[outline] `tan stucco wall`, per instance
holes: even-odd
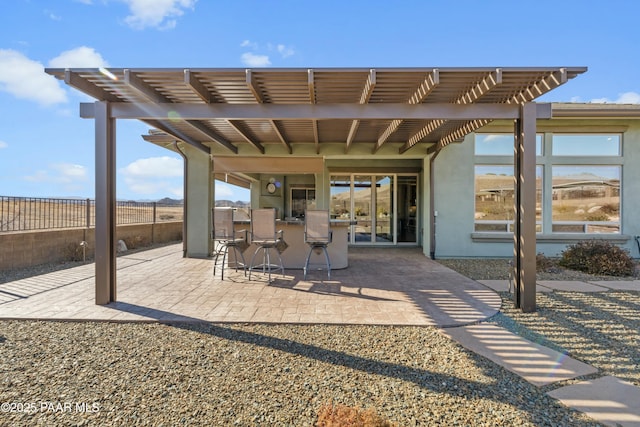
[[[0,234],[0,269],[13,269],[48,263],[65,261],[68,256],[68,249],[74,245],[78,245],[83,241],[87,241],[87,257],[92,257],[95,246],[95,234],[93,229],[71,229],[49,230]],[[182,240],[182,221],[151,224],[126,225],[117,227],[117,238],[121,239],[141,237],[150,243],[161,243]]]

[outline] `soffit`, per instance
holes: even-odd
[[[519,104],[531,101],[586,71],[586,67],[484,68],[301,69],[46,69],[48,73],[97,100],[128,104],[233,105],[387,105],[392,106],[404,104],[463,105]],[[323,119],[286,117],[240,119],[221,116],[193,119],[176,116],[169,118],[161,116],[142,119],[157,131],[145,139],[156,143],[178,140],[225,155],[247,153],[251,155],[270,154],[276,147],[291,154],[300,147],[313,147],[316,153],[321,153],[324,144],[342,143],[347,153],[354,145],[369,147],[373,154],[383,147],[393,147],[403,154],[415,147],[436,144],[440,148],[489,123],[490,119],[418,119],[398,113],[379,118],[357,117]]]

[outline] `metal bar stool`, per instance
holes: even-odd
[[[305,222],[304,241],[310,246],[304,269],[304,279],[306,279],[310,263],[311,256],[314,251],[319,254],[321,249],[324,253],[329,281],[331,277],[331,264],[327,249],[328,244],[332,243],[332,232],[330,229],[330,215],[328,210],[307,210],[305,213]]]
[[[224,269],[230,267],[227,259],[230,247],[234,252],[235,263],[233,263],[236,271],[242,266],[246,277],[246,264],[243,252],[247,246],[247,230],[234,231],[233,213],[233,209],[229,208],[215,208],[212,210],[213,218],[214,261],[213,275],[216,275],[216,267],[220,265],[221,273],[221,280],[224,280]]]
[[[249,269],[249,280],[251,280],[251,271],[257,269],[262,269],[263,273],[267,272],[269,283],[271,280],[271,272],[281,270],[284,277],[284,268],[281,256],[276,246],[279,240],[283,238],[283,230],[276,231],[276,210],[272,208],[268,209],[251,209],[251,242],[257,246],[257,247],[252,257]],[[255,265],[254,263],[257,253],[262,250],[263,252],[263,260],[261,264]],[[279,260],[279,264],[272,264],[271,259],[271,251],[274,250]]]

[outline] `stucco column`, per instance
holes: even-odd
[[[95,246],[95,304],[104,305],[116,300],[116,165],[116,120],[110,117],[110,104],[106,102],[95,102]]]
[[[214,184],[212,162],[209,154],[186,144],[184,150],[186,165],[186,174],[185,178],[186,188],[185,200],[188,200],[186,211],[186,257],[203,258],[210,256],[211,251],[211,230],[212,226],[211,213],[214,197]]]
[[[536,195],[536,126],[537,112],[535,103],[526,103],[521,107],[519,120],[516,121],[515,134],[514,160],[515,164],[515,196],[514,269],[515,288],[514,299],[515,307],[520,309],[524,312],[534,312],[536,308],[536,232],[535,213]]]

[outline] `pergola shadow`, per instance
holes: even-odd
[[[390,248],[353,248],[349,255],[350,267],[332,271],[332,281],[326,280],[326,272],[312,272],[305,281],[302,270],[287,270],[285,276],[275,275],[272,282],[258,274],[248,280],[241,270],[228,272],[224,280],[214,275],[211,259],[184,258],[178,245],[159,249],[151,249],[145,256],[145,262],[121,262],[118,271],[118,295],[116,301],[104,306],[95,304],[92,276],[66,286],[57,286],[46,292],[3,304],[5,318],[135,321],[169,321],[182,319],[226,323],[242,322],[255,323],[408,325],[447,327],[480,322],[495,315],[501,307],[501,300],[498,294],[481,284],[456,273],[423,255],[419,248],[394,249]],[[113,307],[129,309],[114,313]],[[39,280],[49,280],[45,274]]]

